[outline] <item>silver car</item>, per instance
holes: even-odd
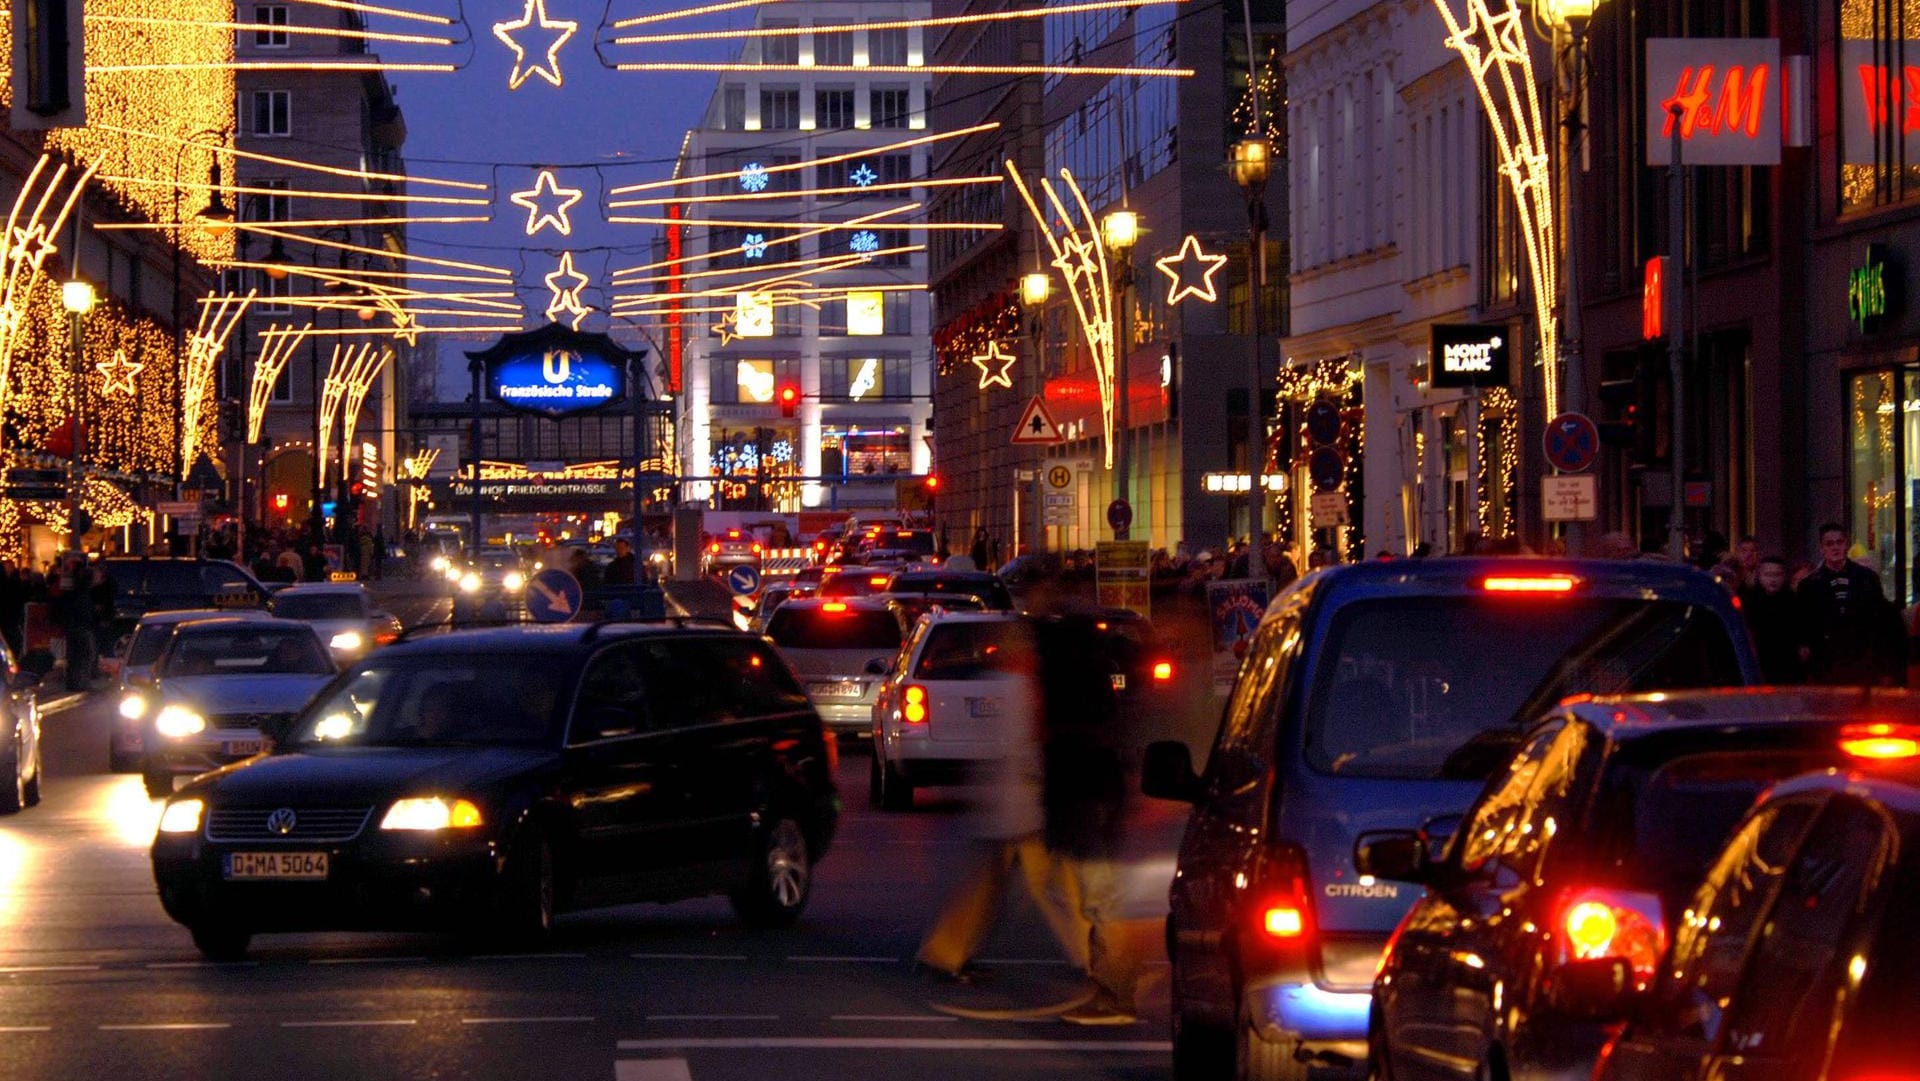
[[[181,623],[155,663],[151,680],[138,696],[122,700],[123,715],[136,714],[143,728],[143,778],[150,796],[170,795],[176,777],[196,775],[262,753],[276,730],[284,726],[336,672],[330,653],[310,626],[292,621],[224,618]]]
[[[116,699],[121,705],[110,734],[109,759],[110,771],[120,773],[136,773],[141,771],[144,758],[143,717],[145,696],[152,678],[152,667],[179,626],[185,622],[218,618],[269,618],[267,613],[248,609],[217,609],[207,608],[151,612],[142,616],[122,645]]]
[[[403,631],[396,617],[377,609],[364,586],[356,582],[294,585],[277,593],[270,603],[270,610],[275,617],[308,623],[326,644],[337,662],[344,664],[362,656],[377,646],[392,643]]]
[[[863,735],[870,733],[874,703],[888,666],[902,646],[901,624],[884,599],[810,597],[786,601],[772,614],[767,627],[768,634],[801,679],[813,703],[831,732]]]

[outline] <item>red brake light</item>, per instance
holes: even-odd
[[[1289,905],[1276,905],[1267,908],[1263,914],[1263,928],[1267,935],[1277,938],[1296,938],[1304,934],[1304,918],[1300,908]]]
[[[1643,984],[1654,976],[1665,946],[1665,928],[1659,896],[1640,892],[1596,889],[1572,892],[1563,903],[1557,929],[1564,937],[1563,960],[1579,960],[1615,957],[1625,959]]]
[[[1483,580],[1483,587],[1487,592],[1506,593],[1537,593],[1560,594],[1571,592],[1578,583],[1578,578],[1568,575],[1493,575]]]
[[[869,585],[875,587],[883,587],[888,584],[888,577],[882,576],[874,576],[869,578]]]
[[[928,715],[928,704],[926,688],[918,685],[909,685],[904,689],[903,699],[902,718],[906,723],[917,724],[926,722]]]
[[[1154,665],[1152,671],[1152,678],[1157,682],[1167,682],[1173,678],[1173,666],[1171,662],[1161,661]]]
[[[721,549],[721,545],[717,542],[711,546],[710,551],[715,554],[719,553]]]
[[[1856,758],[1879,760],[1907,759],[1920,757],[1920,726],[1872,723],[1847,725],[1841,729],[1840,749],[1845,753]]]
[[[751,548],[751,551],[755,554],[760,554],[763,550],[762,546],[758,543],[754,543]]]
[[[826,602],[821,605],[821,611],[829,613],[844,613],[849,610],[848,605],[841,602]]]

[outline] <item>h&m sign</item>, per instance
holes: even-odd
[[[1790,100],[1789,69],[1782,67],[1778,40],[1762,38],[1652,38],[1646,42],[1645,133],[1648,165],[1671,165],[1672,138],[1680,136],[1682,162],[1687,165],[1775,165],[1781,161],[1783,101]]]

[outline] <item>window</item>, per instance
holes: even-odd
[[[621,646],[603,653],[592,661],[582,679],[570,731],[570,743],[578,744],[639,734],[647,730],[649,723],[640,657],[633,646]]]
[[[712,404],[773,404],[777,387],[781,385],[799,385],[799,363],[797,358],[722,358],[712,360],[709,398]]]
[[[252,134],[258,137],[291,137],[291,92],[287,90],[259,90],[252,93]]]
[[[285,193],[290,189],[290,181],[285,178],[262,178],[248,185],[267,191],[242,196],[246,220],[260,222],[282,222],[291,220],[291,196]]]
[[[817,30],[812,35],[814,64],[824,66],[850,66],[852,62],[854,33],[850,31],[829,33],[824,33]]]
[[[635,647],[644,674],[650,687],[649,706],[669,727],[686,727],[795,713],[809,709],[807,696],[787,667],[763,642],[744,638],[715,636],[650,640]]]
[[[759,38],[761,48],[761,63],[771,65],[794,65],[798,63],[800,37],[798,33],[785,33]],[[791,20],[766,20],[763,24],[764,29],[794,31],[798,29],[798,22]]]
[[[1907,35],[1917,32],[1912,5],[1901,0],[1840,0],[1839,9],[1840,211],[1846,212],[1899,203],[1920,196],[1920,116],[1912,115],[1917,101],[1910,96],[1915,69],[1920,65],[1920,43]]]
[[[951,622],[932,627],[911,678],[926,680],[975,681],[1022,675],[1032,668],[1027,662],[1034,652],[1026,624],[1017,620],[991,622]]]
[[[763,89],[761,93],[761,104],[760,115],[761,127],[766,130],[797,130],[800,125],[800,108],[799,91],[795,89]]]
[[[815,102],[815,127],[822,130],[845,130],[853,128],[855,122],[854,91],[850,88],[816,89]],[[837,35],[843,39],[847,35]]]
[[[292,296],[291,278],[275,279],[263,270],[249,271],[252,277],[252,288],[257,294],[256,303],[261,314],[288,314],[293,310],[288,299]]]
[[[818,167],[821,187],[839,188],[904,183],[914,180],[912,153],[900,152],[854,157],[823,164]],[[904,190],[874,192],[875,197],[896,198],[910,198],[912,193]],[[832,151],[825,156],[833,156],[844,151]]]
[[[254,8],[255,24],[261,28],[254,31],[254,45],[258,48],[287,48],[289,44],[289,34],[285,28],[289,25],[289,8],[285,5],[259,5]]]
[[[872,30],[868,31],[868,63],[874,66],[905,66],[908,62],[908,47],[907,30],[903,28]]]
[[[903,129],[908,127],[911,110],[910,90],[903,88],[873,88],[870,92],[870,109],[871,127],[878,129]]]
[[[821,361],[821,396],[826,399],[862,402],[895,397],[909,397],[911,393],[911,359],[907,357],[823,357]]]
[[[738,131],[746,129],[746,98],[745,87],[738,85],[728,85],[723,88],[721,96],[721,114],[718,125],[725,130]]]
[[[874,320],[875,311],[872,305],[872,291],[854,288],[845,297],[824,300],[818,316],[819,333],[823,336],[862,336],[874,334],[901,335],[912,333],[912,294],[898,291],[879,293],[878,320]]]
[[[898,649],[902,639],[901,628],[892,613],[884,609],[849,608],[844,611],[828,611],[823,608],[802,609],[786,606],[776,611],[768,626],[768,635],[785,650],[856,650],[892,652]]]
[[[1459,862],[1462,868],[1477,874],[1484,869],[1496,872],[1495,885],[1516,885],[1530,869],[1529,859],[1536,853],[1528,831],[1522,831],[1534,785],[1551,756],[1553,747],[1562,734],[1563,727],[1557,723],[1535,735],[1505,767],[1505,774],[1490,780],[1485,794],[1463,826]]]

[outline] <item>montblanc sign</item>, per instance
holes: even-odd
[[[1456,324],[1434,324],[1431,328],[1430,384],[1437,388],[1505,387],[1511,383],[1509,326],[1503,325]]]

